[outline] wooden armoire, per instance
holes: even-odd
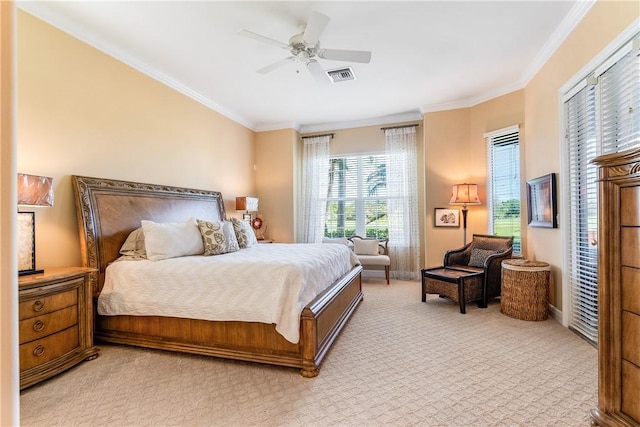
[[[640,149],[632,149],[622,152],[600,156],[593,161],[599,168],[599,212],[598,293],[598,346],[599,368],[598,407],[591,411],[593,424],[605,426],[640,426]]]

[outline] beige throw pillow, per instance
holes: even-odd
[[[152,221],[142,220],[141,223],[144,235],[145,248],[147,253],[147,258],[153,261],[177,257],[193,255],[201,255],[204,251],[203,241],[195,219],[191,218],[185,222],[177,223],[157,223]]]
[[[122,255],[134,257],[139,258],[146,258],[146,252],[144,238],[144,232],[141,226],[130,233],[121,248],[119,252]]]
[[[365,239],[367,240],[359,239],[353,239],[354,249],[354,253],[357,255],[379,255],[378,249],[379,241],[374,239]]]

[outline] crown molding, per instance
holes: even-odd
[[[300,126],[297,122],[281,122],[279,123],[268,124],[262,125],[256,125],[253,131],[260,132],[271,131],[285,129],[293,129],[300,133]]]
[[[383,125],[411,121],[423,120],[423,114],[419,111],[416,110],[392,115],[382,116],[373,118],[351,121],[302,125],[300,131],[301,134],[327,131],[362,127],[378,125]]]
[[[572,8],[552,34],[545,44],[522,75],[521,79],[522,87],[525,87],[530,81],[539,71],[583,19],[590,9],[596,2],[596,0],[581,0],[576,2]]]
[[[435,104],[425,104],[420,107],[420,111],[424,114],[434,112],[473,107],[482,103],[513,92],[519,90],[523,89],[523,86],[518,82],[505,86],[503,86],[495,90],[483,94],[479,96],[455,101]]]

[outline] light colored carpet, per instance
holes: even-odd
[[[530,322],[513,319],[500,314],[499,301],[492,302],[486,310],[469,303],[466,316],[459,313],[457,304],[434,296],[421,303],[419,282],[394,281],[389,286],[375,279],[363,285],[365,298],[323,363],[319,377],[307,380],[292,369],[113,345],[103,345],[100,357],[80,365],[50,380],[21,392],[21,419],[24,426],[351,426],[589,426],[589,411],[597,404],[597,350],[553,320]]]

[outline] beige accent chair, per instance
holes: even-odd
[[[379,269],[383,266],[385,273],[385,277],[388,285],[390,282],[390,259],[388,249],[388,239],[381,240],[365,238],[356,235],[349,238],[348,239],[353,250],[363,268],[367,269]]]

